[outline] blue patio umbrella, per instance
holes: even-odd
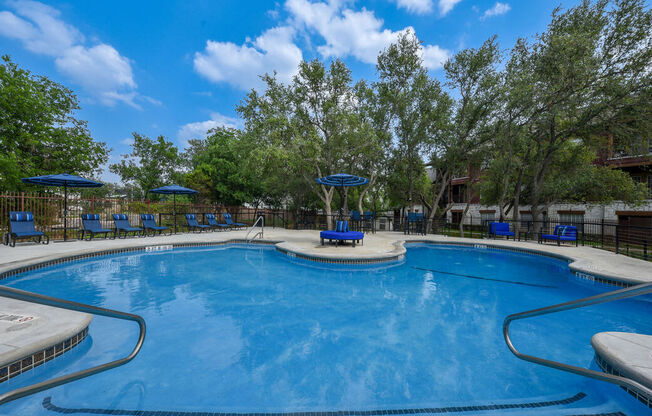
[[[64,187],[64,242],[67,238],[67,191],[68,187],[75,188],[91,188],[100,187],[104,185],[103,183],[91,180],[74,175],[65,173],[61,174],[56,174],[25,178],[20,179],[25,183],[46,186],[51,186]]]
[[[177,232],[176,215],[176,194],[187,194],[185,195],[193,194],[197,194],[198,191],[188,188],[177,185],[168,185],[151,190],[148,192],[159,194],[172,194],[174,202],[173,203],[173,216],[175,233]]]
[[[318,184],[336,187],[340,195],[340,216],[342,216],[343,206],[343,200],[342,191],[344,187],[348,187],[359,186],[369,183],[369,179],[345,173],[339,173],[324,177],[315,179]]]

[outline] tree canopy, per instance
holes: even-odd
[[[109,151],[105,143],[93,140],[85,122],[75,117],[75,111],[80,109],[77,98],[71,90],[42,76],[32,75],[29,71],[22,69],[7,56],[3,56],[0,65],[0,190],[19,190],[25,188],[19,178],[31,176],[60,173],[71,173],[93,177],[101,173],[103,164],[107,162]]]

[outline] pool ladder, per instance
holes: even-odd
[[[510,337],[509,331],[509,327],[512,321],[590,306],[637,296],[652,293],[652,283],[645,283],[593,296],[510,315],[505,318],[503,325],[503,334],[508,347],[514,355],[523,360],[560,370],[604,381],[618,385],[628,390],[633,391],[648,398],[652,397],[652,390],[641,384],[629,378],[614,375],[541,358],[521,353],[514,346]]]
[[[264,216],[260,215],[256,220],[252,226],[247,232],[245,236],[245,242],[248,243],[252,240],[256,239],[258,237],[263,238],[264,234]],[[254,231],[256,227],[260,222],[261,226],[261,227],[260,231],[255,234],[254,234],[253,238],[249,239],[248,236],[249,238],[250,233]]]
[[[64,309],[137,322],[139,326],[139,336],[135,346],[129,355],[113,361],[83,370],[13,390],[0,395],[0,405],[4,404],[17,399],[37,393],[41,391],[77,380],[123,365],[134,359],[141,349],[146,335],[146,322],[141,316],[61,299],[4,286],[0,286],[0,296],[11,298],[18,300]]]

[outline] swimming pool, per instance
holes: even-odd
[[[1,406],[0,415],[63,413],[134,414],[133,410],[152,412],[223,412],[258,413],[392,410],[399,414],[411,409],[441,409],[462,415],[475,405],[474,414],[597,414],[621,411],[628,415],[645,414],[649,411],[619,387],[521,361],[508,352],[500,331],[505,315],[609,291],[615,287],[584,281],[571,275],[565,262],[547,257],[488,249],[422,245],[411,245],[403,262],[371,266],[338,266],[297,260],[267,247],[248,247],[239,245],[113,255],[67,263],[11,277],[1,282],[8,286],[143,315],[148,324],[148,335],[141,353],[127,365]],[[520,351],[585,367],[595,368],[590,337],[600,331],[628,331],[652,333],[649,298],[624,300],[513,323],[511,336]],[[137,338],[136,324],[95,316],[87,338],[80,345],[55,360],[0,385],[0,392],[112,360],[128,352]]]

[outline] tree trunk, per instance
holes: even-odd
[[[524,173],[524,169],[522,168],[519,174],[518,179],[516,183],[514,191],[513,210],[513,223],[515,238],[518,239],[520,238],[519,233],[520,232],[519,215],[520,198],[522,183]]]
[[[442,177],[440,188],[438,192],[433,192],[433,199],[430,212],[429,213],[426,232],[427,234],[431,231],[434,220],[439,203],[444,193],[449,185],[449,172],[445,172]]]
[[[362,203],[364,199],[364,197],[369,190],[374,185],[376,178],[376,172],[372,173],[372,174],[368,184],[366,185],[360,193],[358,200],[358,204],[357,204],[359,212],[362,214],[364,212],[363,209]]]

